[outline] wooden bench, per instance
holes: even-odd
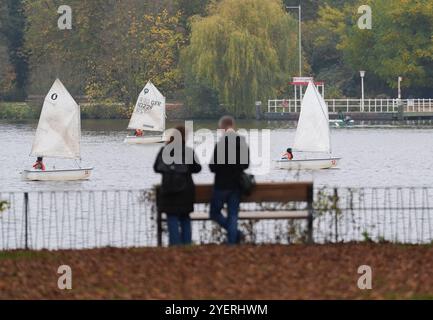
[[[258,183],[251,195],[247,197],[243,196],[240,203],[271,203],[273,202],[285,204],[289,202],[305,202],[307,205],[306,210],[248,211],[239,211],[239,220],[265,220],[288,219],[307,219],[307,239],[308,243],[313,243],[313,183],[301,183]],[[211,201],[213,189],[213,185],[196,185],[196,195],[195,204],[207,204]],[[159,199],[160,186],[156,186],[157,228],[157,240],[158,246],[162,246],[162,236],[163,230],[162,225],[166,220],[165,214],[160,210]],[[192,221],[201,221],[210,220],[209,212],[195,212],[190,214]]]

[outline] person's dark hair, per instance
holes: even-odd
[[[234,128],[235,126],[235,119],[231,116],[223,116],[219,121],[218,125],[220,129],[222,129],[226,130],[230,128]]]
[[[288,148],[287,151],[288,153],[292,153],[292,148]]]
[[[185,135],[186,137],[185,127],[183,125],[179,125],[174,128],[174,130],[176,130],[180,133],[182,138],[182,142],[185,142],[186,138]],[[170,138],[168,142],[169,143],[173,142],[175,138],[174,135],[173,131],[170,135]]]
[[[43,161],[43,157],[37,157],[37,161],[41,161],[39,162]]]

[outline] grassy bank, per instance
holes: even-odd
[[[416,246],[365,244],[342,244],[337,245],[247,246],[230,247],[222,246],[209,246],[178,248],[106,249],[94,250],[26,253],[18,252],[0,253],[0,299],[94,299],[99,298],[122,299],[320,299],[369,299],[433,299],[433,279],[431,272],[433,265],[433,251],[431,246]],[[57,290],[57,268],[66,263],[73,271],[73,289],[68,292]],[[373,273],[372,290],[360,290],[357,285],[360,276],[357,272],[360,265],[370,265]]]
[[[0,104],[0,119],[15,120],[19,120],[38,119],[40,112],[40,108],[32,106],[26,103],[16,102],[5,102]]]
[[[82,119],[128,119],[132,112],[132,108],[126,107],[125,105],[118,103],[86,103],[81,105],[81,115]],[[4,102],[0,104],[0,119],[7,120],[25,120],[38,119],[41,111],[41,106],[36,106],[23,102]]]

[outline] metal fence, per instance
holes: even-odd
[[[325,99],[330,113],[335,113],[342,112],[346,113],[355,112],[380,113],[399,113],[399,99],[364,99],[364,101],[361,99]],[[268,113],[296,113],[300,112],[301,104],[301,100],[289,99],[281,99],[277,100],[268,100]],[[401,102],[403,105],[403,111],[406,112],[420,113],[433,112],[433,99],[402,99]]]
[[[156,216],[154,194],[152,190],[131,191],[83,191],[11,193],[0,193],[0,200],[8,201],[8,206],[4,212],[0,213],[0,250],[29,249],[35,250],[46,249],[52,250],[108,247],[144,247],[157,245]],[[397,243],[431,243],[433,239],[433,188],[316,188],[314,207],[314,239],[315,243],[362,241],[387,241]],[[259,244],[266,243],[278,243],[287,244],[305,241],[306,223],[300,220],[248,220],[240,222],[240,228],[246,236],[246,242]],[[225,237],[224,231],[211,221],[193,222],[193,242],[199,244],[224,242]],[[241,205],[241,210],[247,211],[294,210],[303,210],[302,205],[298,203],[254,203]],[[196,205],[195,210],[199,212],[208,212],[208,205]]]
[[[152,246],[156,245],[155,223],[153,221],[154,204],[152,191],[117,191],[76,191],[54,192],[0,193],[0,199],[8,201],[8,207],[0,216],[0,250],[21,249],[75,249],[105,247],[131,247]]]
[[[384,187],[380,188],[345,188],[331,189],[323,188],[317,190],[315,201],[315,239],[321,242],[360,241],[370,241],[419,244],[424,243],[432,243],[433,239],[433,188],[423,187],[410,188],[406,187],[397,187],[393,188]]]

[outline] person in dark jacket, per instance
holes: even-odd
[[[226,131],[215,147],[213,156],[209,166],[211,171],[215,174],[215,178],[213,194],[210,206],[210,215],[213,220],[227,230],[228,240],[228,244],[235,244],[240,242],[242,234],[238,229],[238,217],[241,194],[240,185],[241,174],[249,167],[249,149],[244,137],[239,136],[235,131],[235,120],[229,116],[223,116],[219,122],[219,128]],[[227,217],[223,216],[221,210],[227,202]]]
[[[154,166],[154,171],[162,174],[162,182],[158,198],[160,206],[159,209],[167,215],[167,221],[170,245],[187,245],[191,243],[191,226],[190,213],[194,211],[195,191],[195,186],[191,175],[201,171],[201,166],[196,158],[193,150],[185,145],[185,128],[181,126],[175,128],[178,135],[178,140],[173,133],[169,141],[158,153]],[[181,157],[176,157],[177,152]],[[187,158],[189,154],[191,159]]]

